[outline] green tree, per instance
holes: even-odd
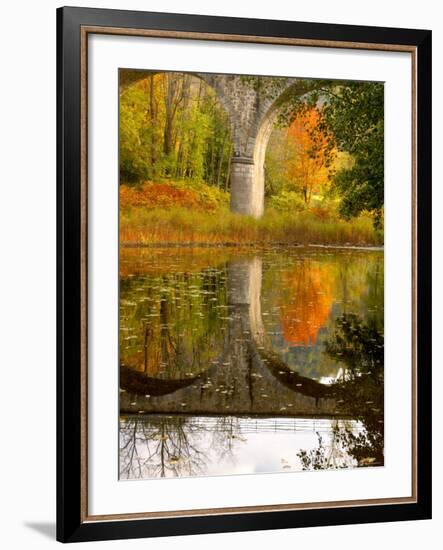
[[[298,89],[286,96],[281,122],[290,123],[299,113],[317,106],[322,115],[319,124],[310,130],[315,141],[326,133],[331,135],[328,148],[331,153],[334,148],[352,155],[353,161],[350,165],[337,170],[331,170],[331,178],[336,190],[341,197],[340,212],[344,218],[350,218],[367,211],[373,215],[376,228],[381,225],[383,215],[384,197],[384,87],[382,83],[372,82],[332,81],[324,81],[318,80],[312,89],[300,97]]]
[[[133,71],[122,71],[120,77],[121,86],[120,105],[120,183],[138,183],[147,180],[157,180],[163,178],[190,179],[220,186],[225,185],[229,178],[230,153],[232,149],[229,120],[226,113],[218,101],[213,90],[201,80],[192,75],[180,73],[156,73]]]

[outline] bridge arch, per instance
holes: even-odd
[[[210,75],[199,73],[222,97],[231,120],[231,124],[234,147],[234,152],[231,162],[231,208],[233,212],[258,218],[263,216],[265,188],[264,165],[266,151],[271,134],[278,116],[287,105],[288,100],[295,95],[304,96],[312,87],[306,80],[293,77],[277,79],[272,77],[261,76],[258,85],[249,78],[235,75]]]
[[[228,116],[233,144],[233,152],[230,169],[231,194],[230,205],[233,212],[258,218],[262,216],[264,209],[264,162],[268,142],[278,116],[290,96],[294,94],[303,95],[307,92],[306,80],[289,78],[275,79],[268,77],[260,77],[260,81],[264,85],[256,86],[249,78],[236,75],[226,75],[192,72],[186,73],[200,79],[214,91],[218,100]],[[120,72],[120,94],[129,86],[149,75],[174,72],[166,71],[129,70]],[[272,93],[268,90],[267,82],[271,83]]]
[[[180,73],[176,71],[134,69],[132,70],[120,69],[119,88],[119,94],[121,95],[126,89],[140,81],[146,79],[147,77],[159,74],[184,74],[195,77],[203,81],[207,86],[213,90],[219,103],[224,109],[228,117],[231,128],[231,132],[234,133],[233,120],[232,116],[233,110],[230,100],[230,96],[225,93],[225,87],[218,77],[220,75],[205,74],[207,73],[192,72]]]

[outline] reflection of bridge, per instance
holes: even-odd
[[[227,333],[222,354],[203,374],[181,380],[167,380],[149,377],[142,373],[122,366],[120,372],[120,385],[123,391],[120,396],[120,409],[122,413],[168,413],[262,415],[303,416],[315,416],[344,415],[337,411],[335,399],[331,395],[331,387],[300,375],[292,370],[274,354],[268,345],[262,321],[260,300],[261,292],[262,270],[261,260],[256,257],[236,259],[228,263],[228,291],[229,315]]]
[[[355,434],[361,429],[361,424],[357,421],[349,419],[308,417],[289,417],[277,416],[273,417],[245,416],[236,417],[228,416],[223,417],[217,416],[160,415],[150,416],[146,418],[141,415],[122,415],[121,419],[123,423],[131,424],[131,430],[136,422],[142,425],[147,425],[151,428],[160,428],[169,422],[168,429],[175,424],[185,429],[189,426],[189,431],[200,432],[217,433],[242,440],[244,436],[251,434],[270,433],[309,433],[330,435],[333,428],[347,429],[351,428]]]

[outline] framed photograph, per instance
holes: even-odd
[[[431,31],[62,7],[57,11],[58,133],[58,456],[57,539],[64,542],[421,519],[431,518]]]

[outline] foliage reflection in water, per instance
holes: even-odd
[[[383,251],[291,247],[257,250],[201,249],[122,249],[120,269],[120,479],[288,471],[383,465],[384,436],[383,431]]]

